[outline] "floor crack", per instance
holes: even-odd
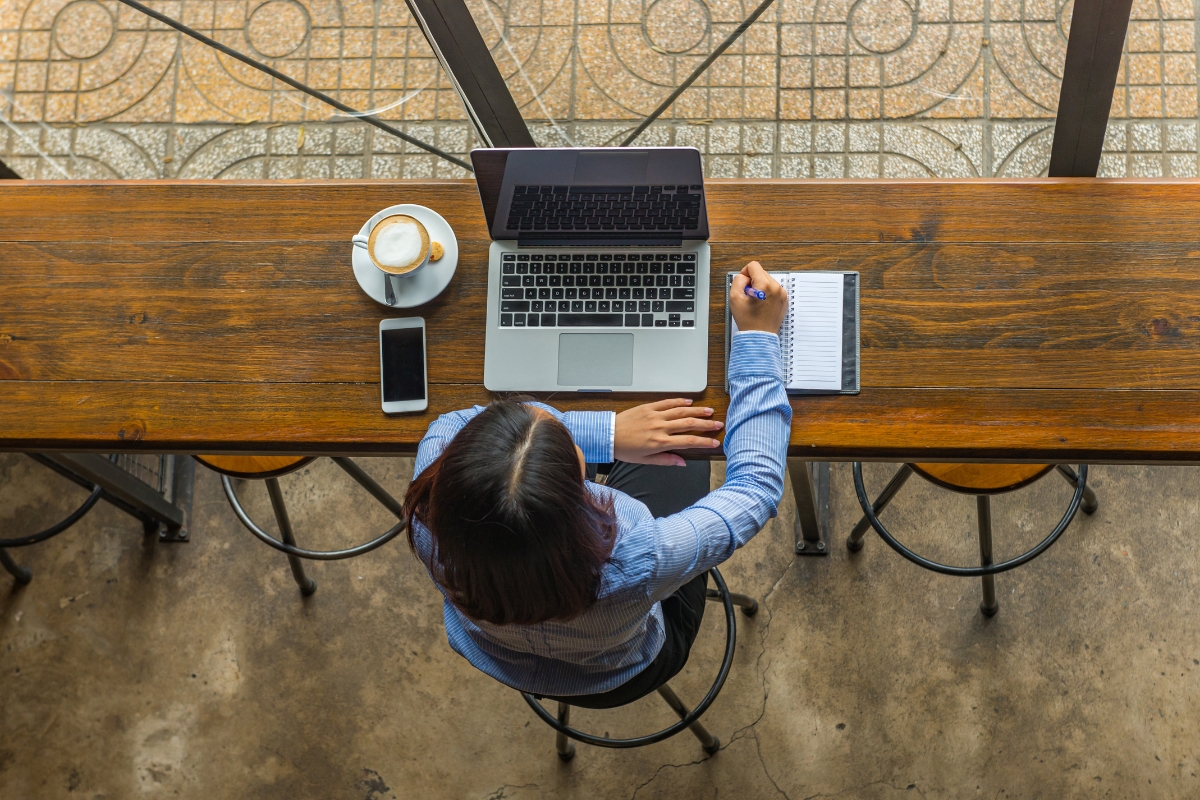
[[[521,790],[527,788],[540,788],[537,783],[529,783],[521,785],[505,784],[485,797],[484,800],[502,800],[510,795],[506,793],[511,789]]]

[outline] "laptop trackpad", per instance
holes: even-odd
[[[634,334],[564,334],[559,335],[558,374],[558,386],[629,386],[633,384]]]

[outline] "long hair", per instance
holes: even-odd
[[[431,532],[433,544],[427,567],[455,606],[471,618],[498,624],[528,624],[575,618],[596,602],[604,569],[616,539],[616,521],[611,500],[599,502],[586,490],[572,436],[559,421],[537,415],[531,407],[512,401],[496,401],[466,424],[435,461],[411,483],[404,502],[410,547],[417,553],[413,522],[418,520]]]

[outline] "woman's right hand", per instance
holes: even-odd
[[[732,315],[739,331],[760,331],[778,333],[788,309],[787,291],[756,261],[751,261],[733,278],[729,298]],[[766,294],[765,300],[754,299],[744,292],[747,285]]]

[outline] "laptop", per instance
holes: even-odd
[[[695,148],[540,148],[532,149],[478,149],[470,153],[490,233],[484,385],[491,391],[700,392],[707,386],[709,285],[708,227],[700,155]]]

